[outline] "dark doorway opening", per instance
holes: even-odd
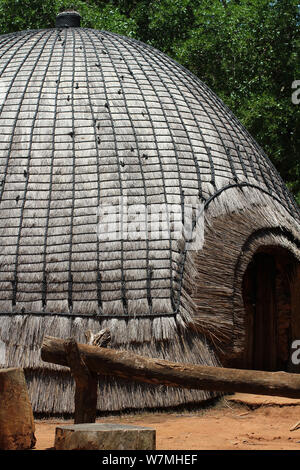
[[[246,338],[244,364],[246,368],[258,370],[300,372],[300,365],[295,364],[292,347],[294,340],[300,339],[300,264],[288,250],[279,247],[269,246],[260,249],[255,253],[245,273],[243,281],[243,296],[246,316],[245,318]]]

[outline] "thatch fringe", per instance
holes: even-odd
[[[198,403],[220,395],[219,393],[195,390],[186,390],[161,386],[156,386],[131,382],[126,382],[112,378],[99,377],[98,410],[107,411],[113,411],[131,408],[137,409],[175,406],[184,403]],[[30,397],[34,411],[41,413],[72,413],[74,409],[74,383],[67,369],[58,371],[44,368],[42,369],[26,369],[26,376]],[[167,341],[126,345],[126,349],[144,356],[161,358],[179,362],[216,366],[220,364],[206,341],[197,334],[192,332],[178,337],[177,341]]]
[[[107,327],[111,332],[112,338],[111,347],[122,347],[129,344],[138,344],[165,341],[177,341],[178,333],[185,328],[185,323],[179,315],[175,316],[122,319],[118,318],[106,319],[99,319],[80,317],[45,315],[30,315],[1,315],[0,339],[6,346],[6,363],[8,367],[17,364],[21,367],[37,368],[44,367],[52,369],[61,369],[57,366],[42,363],[39,354],[43,339],[45,335],[63,338],[75,337],[78,342],[85,343],[86,341],[84,334],[87,329],[95,332]]]
[[[129,410],[135,410],[172,407],[184,404],[191,404],[203,406],[205,401],[221,396],[220,393],[198,390],[192,390],[184,389],[125,382],[107,377],[101,377],[99,380],[99,389],[97,407],[98,412],[109,412]],[[75,389],[73,381],[69,374],[41,369],[41,370],[25,370],[26,381],[28,385],[30,398],[34,412],[46,415],[66,415],[74,412],[74,395]]]

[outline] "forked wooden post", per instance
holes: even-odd
[[[83,358],[80,353],[77,343],[74,338],[65,341],[64,346],[67,361],[75,381],[75,418],[74,420],[75,424],[88,423],[94,423],[96,419],[97,401],[97,374],[91,372],[86,365]]]
[[[96,419],[97,407],[97,385],[98,387],[97,373],[91,371],[86,364],[83,355],[80,351],[77,343],[74,338],[70,338],[63,343],[63,345],[67,363],[70,368],[71,373],[75,381],[75,416],[74,420],[75,424],[90,423],[94,423]],[[95,335],[89,330],[85,332],[85,334],[88,344],[105,348],[109,343],[111,339],[110,333],[108,329],[103,329]]]

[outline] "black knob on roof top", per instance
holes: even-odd
[[[56,18],[56,27],[80,27],[81,17],[81,16],[78,12],[69,10],[58,14]]]

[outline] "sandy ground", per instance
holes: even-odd
[[[115,416],[109,416],[96,419],[100,423],[116,423],[131,424],[150,427],[156,429],[157,450],[300,450],[300,428],[291,432],[291,428],[300,422],[300,400],[266,397],[251,395],[238,394],[224,398],[213,406],[205,409],[165,412],[130,414]],[[36,429],[35,433],[37,441],[35,450],[53,450],[56,425],[74,423],[70,420],[51,420],[35,420]]]

